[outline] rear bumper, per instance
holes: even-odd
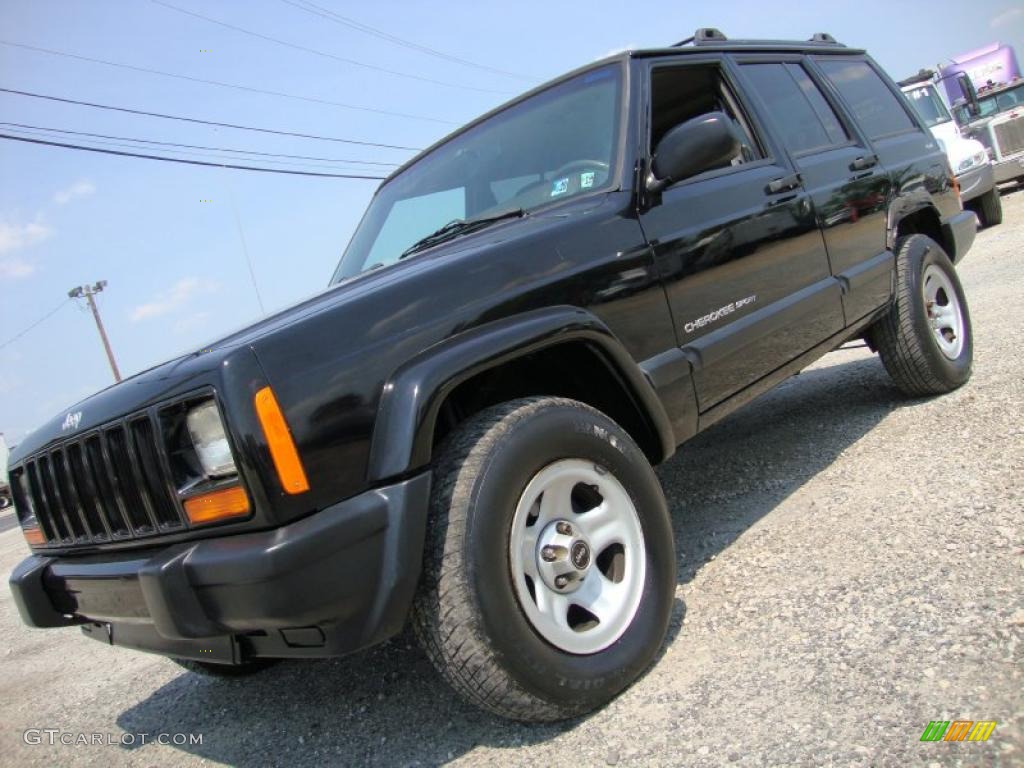
[[[995,177],[992,163],[987,162],[983,165],[973,168],[957,176],[962,201],[966,202],[974,199],[990,191],[995,185]]]
[[[977,227],[977,218],[975,212],[968,210],[963,210],[951,216],[942,219],[942,227],[945,240],[952,250],[949,254],[954,263],[958,263],[969,250],[975,239]]]
[[[34,628],[81,624],[85,633],[104,642],[172,656],[236,664],[253,657],[305,657],[342,655],[385,639],[401,630],[419,577],[431,476],[425,473],[400,483],[370,491],[279,529],[185,543],[143,552],[56,558],[31,555],[13,571],[9,582],[23,620]]]

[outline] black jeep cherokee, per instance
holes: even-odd
[[[460,694],[495,713],[524,720],[552,720],[584,713],[608,701],[644,672],[664,642],[677,581],[670,513],[652,468],[699,431],[851,338],[865,337],[901,389],[914,397],[951,391],[971,375],[972,339],[967,304],[954,267],[974,240],[975,216],[963,209],[945,155],[893,83],[866,54],[818,34],[808,42],[730,41],[713,29],[669,48],[628,52],[591,64],[531,91],[453,133],[399,169],[379,187],[325,292],[240,332],[98,393],[27,437],[12,454],[10,478],[20,521],[33,552],[10,577],[23,620],[36,628],[75,625],[99,641],[164,654],[207,672],[246,673],[274,659],[342,655],[381,641],[411,622],[429,657]]]

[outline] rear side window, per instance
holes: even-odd
[[[818,59],[818,63],[824,73],[849,105],[855,118],[871,140],[914,129],[915,125],[900,100],[866,61],[857,61]]]
[[[832,109],[814,83],[800,65],[789,63],[743,64],[743,70],[770,116],[787,148],[793,153],[803,153],[845,143],[847,135]]]

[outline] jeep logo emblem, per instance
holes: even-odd
[[[80,411],[66,413],[62,426],[62,431],[73,430],[78,428],[82,417],[82,412]]]
[[[570,556],[573,566],[579,570],[585,569],[590,564],[590,552],[589,548],[585,542],[578,540],[572,544],[570,551]]]

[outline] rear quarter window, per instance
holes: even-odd
[[[855,119],[871,140],[916,129],[915,125],[900,99],[893,92],[874,69],[865,61],[818,59],[817,63],[825,75],[847,103]]]

